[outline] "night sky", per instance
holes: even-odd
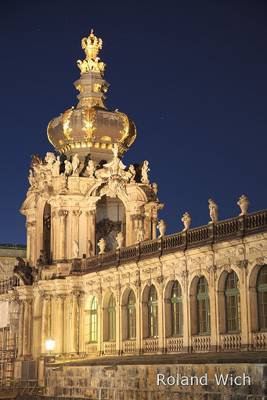
[[[166,204],[160,215],[166,220],[168,234],[182,229],[181,216],[186,210],[192,214],[192,226],[204,225],[209,221],[208,198],[213,197],[219,205],[219,219],[225,219],[238,215],[237,199],[243,193],[247,194],[251,202],[250,211],[267,208],[266,150],[267,138],[267,1],[198,1],[104,1],[6,1],[0,10],[1,70],[1,145],[0,168],[1,196],[0,219],[0,243],[25,243],[25,219],[18,213],[28,186],[27,176],[32,154],[39,153],[42,157],[52,148],[47,139],[46,126],[51,119],[76,103],[76,91],[72,83],[80,76],[75,60],[84,56],[79,41],[93,29],[105,41],[100,57],[107,65],[105,78],[111,84],[106,104],[111,109],[118,109],[128,114],[136,123],[138,134],[136,141],[123,159],[126,164],[150,160],[151,180],[158,183],[160,200]]]

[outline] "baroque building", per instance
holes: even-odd
[[[267,333],[267,210],[248,214],[249,200],[244,194],[238,201],[239,216],[219,222],[217,204],[211,198],[208,203],[210,219],[206,226],[190,229],[191,221],[190,213],[184,213],[182,219],[184,230],[167,236],[165,222],[158,219],[158,213],[163,206],[157,196],[157,184],[149,182],[149,164],[146,160],[141,164],[123,165],[122,157],[136,138],[136,126],[124,112],[107,110],[104,102],[108,84],[104,79],[105,65],[98,56],[103,42],[92,33],[81,41],[86,58],[77,62],[81,75],[74,84],[79,92],[77,105],[65,111],[48,124],[48,137],[57,153],[48,152],[43,161],[37,154],[33,157],[29,174],[29,188],[20,211],[26,217],[27,239],[27,259],[19,258],[8,283],[3,279],[0,298],[2,324],[12,340],[11,346],[5,341],[2,345],[2,359],[9,357],[0,377],[3,390],[15,391],[39,398],[136,399],[162,399],[176,394],[185,399],[194,398],[222,399],[235,393],[236,398],[248,398],[249,394],[263,396],[265,392]],[[200,376],[207,374],[209,381],[205,386],[157,385],[158,373],[168,376]],[[250,384],[216,385],[214,371],[235,377],[245,374],[251,378]]]

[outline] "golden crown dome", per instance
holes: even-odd
[[[73,83],[79,92],[77,106],[64,111],[61,115],[51,120],[47,129],[48,138],[56,150],[67,155],[77,153],[81,156],[85,156],[90,153],[91,158],[96,160],[112,158],[112,150],[114,143],[118,143],[120,156],[128,149],[135,139],[136,135],[136,129],[133,121],[130,120],[127,115],[116,110],[112,111],[108,110],[104,104],[105,94],[108,88],[108,84],[103,78],[105,65],[98,56],[98,54],[103,45],[102,39],[96,37],[92,31],[88,37],[82,39],[81,44],[85,54],[85,59],[76,61],[81,73],[80,79]]]

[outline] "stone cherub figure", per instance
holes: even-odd
[[[149,167],[149,163],[146,159],[143,163],[141,173],[141,182],[145,184],[148,184],[149,183],[148,172],[150,171]]]
[[[57,156],[56,160],[55,161],[52,166],[51,173],[52,171],[52,176],[54,176],[55,177],[60,175],[60,164],[61,166],[60,156]]]
[[[135,179],[136,173],[134,165],[131,164],[129,167],[128,172],[129,178],[129,182],[131,183],[135,182]]]
[[[72,163],[70,161],[66,160],[64,161],[65,167],[65,174],[66,176],[70,176],[71,175],[73,170]]]
[[[208,202],[209,206],[210,214],[211,221],[208,223],[214,223],[218,222],[218,206],[213,199],[209,199]]]
[[[137,230],[137,243],[144,241],[144,232],[145,234],[143,226],[139,226]]]
[[[80,160],[79,159],[78,154],[74,154],[72,160],[72,165],[73,175],[78,175],[78,169],[80,164]]]
[[[78,258],[79,256],[79,245],[77,240],[73,240],[73,247],[72,245],[73,256],[74,258]]]
[[[56,159],[55,154],[51,152],[47,152],[45,158],[46,165],[47,169],[52,170],[52,166]]]
[[[190,214],[187,212],[185,212],[182,217],[181,220],[183,222],[184,226],[183,231],[185,231],[189,230],[191,223],[192,219]]]
[[[35,185],[35,180],[32,169],[31,170],[30,168],[29,173],[28,179],[30,186],[34,187]]]
[[[118,250],[122,248],[123,247],[124,237],[122,233],[123,232],[118,232],[118,234],[116,236],[117,247],[116,249]]]
[[[246,215],[248,211],[249,204],[249,200],[247,196],[243,194],[239,199],[237,203],[237,204],[240,208],[241,212],[239,215],[240,216]]]
[[[159,239],[164,237],[165,236],[166,228],[166,224],[164,220],[162,219],[160,220],[159,221],[157,227],[159,231],[160,235],[158,237]]]
[[[107,242],[103,239],[105,238],[101,238],[98,242],[97,244],[99,248],[99,255],[101,255],[105,253],[106,243]]]
[[[87,168],[86,166],[86,171],[89,177],[92,178],[94,177],[95,168],[95,164],[93,160],[89,160],[88,163]]]

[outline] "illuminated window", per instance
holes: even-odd
[[[226,332],[231,333],[240,331],[240,303],[239,282],[238,278],[234,270],[233,272],[228,273],[225,284],[225,297],[226,319]]]
[[[259,330],[267,330],[267,266],[263,266],[260,270],[257,281],[257,294],[258,312],[258,316]]]
[[[201,277],[199,280],[197,288],[197,314],[198,330],[198,334],[201,335],[209,335],[210,333],[210,307],[209,292],[207,280],[206,281],[205,277]]]
[[[172,332],[172,336],[177,336],[182,335],[183,331],[183,318],[182,301],[182,297],[181,288],[180,284],[176,281],[175,281],[172,287],[171,296],[171,316]]]
[[[136,337],[136,307],[135,296],[133,290],[131,290],[128,297],[127,308],[127,338],[130,339],[135,339]]]
[[[111,295],[108,305],[108,340],[111,341],[115,341],[116,335],[116,308],[115,299],[113,295]]]
[[[157,293],[154,285],[152,285],[149,290],[147,307],[148,305],[148,336],[151,337],[158,337],[158,304]]]
[[[89,325],[89,341],[92,342],[97,342],[97,319],[98,321],[97,314],[97,301],[96,297],[93,297],[91,304],[90,311],[89,310],[90,315],[89,320],[90,318]]]

